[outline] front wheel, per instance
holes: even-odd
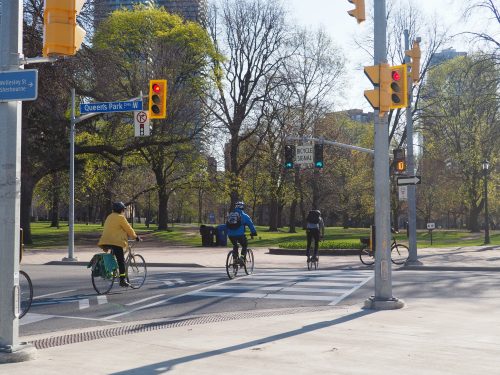
[[[366,265],[373,265],[375,261],[374,258],[374,254],[370,248],[366,247],[362,249],[361,248],[359,256],[362,263]]]
[[[252,274],[254,269],[254,257],[253,252],[251,249],[247,249],[244,266],[245,273],[248,275]]]
[[[401,265],[405,263],[409,256],[409,250],[407,246],[402,244],[394,244],[391,249],[391,261],[395,264],[397,265]]]
[[[19,314],[19,319],[21,319],[28,311],[32,303],[33,297],[33,288],[31,280],[27,273],[21,270],[20,269],[19,288],[20,297],[19,300],[20,307]]]
[[[236,277],[238,272],[239,267],[238,262],[238,257],[234,255],[232,250],[228,252],[226,260],[226,272],[228,276],[229,279],[232,279]]]
[[[127,279],[129,283],[131,288],[136,289],[140,288],[144,283],[146,279],[147,273],[147,268],[146,263],[143,257],[139,254],[135,254],[129,258],[127,265],[127,269],[126,271],[127,275]]]

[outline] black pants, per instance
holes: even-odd
[[[105,249],[109,249],[111,250],[113,255],[116,257],[119,269],[119,272],[120,276],[125,275],[125,264],[124,253],[123,248],[118,246],[112,245],[103,245],[102,248]]]
[[[246,256],[248,243],[247,239],[245,235],[241,235],[243,236],[233,236],[235,237],[230,236],[229,238],[231,242],[233,245],[233,253],[235,257],[238,257],[238,243],[242,245],[242,250],[241,254],[244,258]]]
[[[307,234],[307,246],[306,253],[307,257],[309,257],[312,238],[314,238],[315,241],[314,246],[314,251],[313,256],[317,258],[318,251],[318,247],[320,235],[320,232],[318,228],[308,228],[306,232]]]

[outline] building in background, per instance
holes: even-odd
[[[96,2],[95,9],[95,17],[96,23],[98,23],[113,11],[123,8],[130,9],[137,4],[154,5],[166,8],[169,12],[178,14],[187,20],[204,23],[206,19],[207,9],[207,0],[100,0]]]
[[[429,64],[431,67],[442,63],[445,61],[453,59],[460,56],[465,56],[468,54],[465,52],[458,52],[454,49],[453,48],[449,48],[436,53],[432,56]]]

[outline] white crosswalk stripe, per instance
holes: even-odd
[[[162,284],[170,287],[171,286],[181,285],[186,284],[186,281],[182,279],[178,278],[172,279],[174,278],[153,278],[149,277],[146,281],[147,284]]]
[[[318,270],[314,271],[281,271],[261,273],[235,279],[218,285],[212,288],[205,288],[190,294],[191,296],[206,297],[269,299],[299,300],[308,301],[324,301],[331,305],[335,305],[351,294],[373,278],[373,271],[345,270]]]

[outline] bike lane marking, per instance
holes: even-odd
[[[41,295],[33,297],[33,299],[38,299],[55,295],[67,293],[77,291],[76,289],[72,290],[68,290],[57,292],[47,294],[43,295]]]

